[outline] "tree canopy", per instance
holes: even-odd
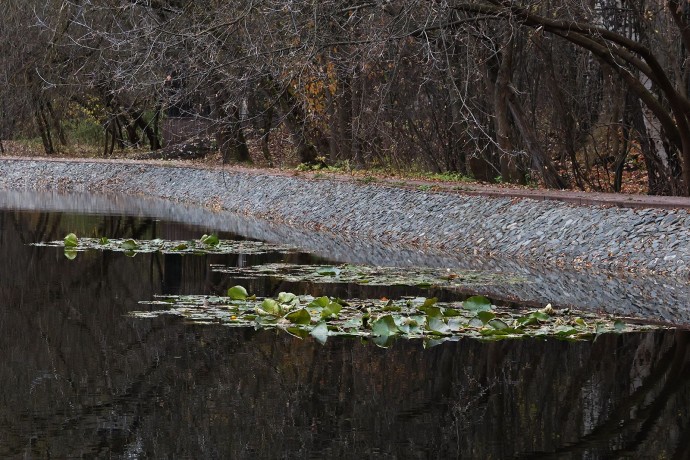
[[[543,1],[459,0],[248,0],[240,2],[173,0],[7,0],[5,20],[0,25],[0,53],[4,62],[0,98],[2,138],[37,135],[49,155],[69,141],[66,131],[73,120],[88,118],[99,126],[106,155],[117,145],[145,144],[151,149],[161,148],[160,121],[168,116],[193,116],[207,120],[226,159],[248,161],[257,150],[269,164],[291,156],[297,161],[457,172],[481,179],[517,182],[539,181],[549,187],[621,191],[626,169],[645,170],[650,194],[690,195],[690,69],[687,63],[690,38],[688,3],[677,0],[547,0]],[[287,139],[277,149],[272,140]]]

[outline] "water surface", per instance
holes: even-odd
[[[157,294],[210,294],[222,292],[237,281],[210,270],[210,264],[243,265],[271,262],[311,263],[328,260],[302,253],[243,256],[192,256],[141,254],[131,258],[119,253],[88,251],[70,262],[59,248],[33,247],[27,243],[60,239],[68,232],[124,238],[192,239],[215,229],[148,218],[21,211],[0,211],[0,457],[231,458],[601,458],[618,457],[687,458],[690,423],[690,362],[687,331],[671,331],[601,336],[594,342],[527,340],[488,342],[466,339],[425,349],[420,342],[399,340],[388,350],[354,339],[330,339],[323,345],[277,332],[188,324],[178,318],[135,319],[126,315]],[[284,289],[309,289],[269,279],[253,280],[250,287],[257,295],[273,295]],[[366,294],[381,295],[386,288],[376,288]],[[318,286],[326,294],[336,287]],[[223,238],[240,237],[221,232]]]

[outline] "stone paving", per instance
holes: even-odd
[[[690,215],[687,209],[628,208],[572,204],[560,201],[525,198],[466,195],[461,192],[429,192],[378,184],[308,179],[303,177],[243,170],[171,167],[141,163],[126,163],[91,161],[50,161],[19,159],[1,159],[0,164],[0,188],[78,192],[91,192],[153,196],[260,218],[294,227],[335,234],[348,238],[367,239],[398,247],[419,248],[453,253],[476,254],[514,259],[549,266],[672,275],[687,280],[690,273]]]

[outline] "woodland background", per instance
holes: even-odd
[[[71,150],[75,144],[90,144],[101,156],[131,149],[159,150],[164,146],[161,126],[168,120],[188,117],[201,122],[202,132],[227,162],[252,161],[271,166],[300,163],[352,168],[378,168],[455,174],[485,180],[588,190],[620,191],[641,176],[645,193],[669,195],[690,195],[690,64],[690,4],[677,0],[390,0],[248,0],[233,2],[212,0],[4,0],[0,28],[0,140],[38,140],[48,156]]]

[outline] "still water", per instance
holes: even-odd
[[[190,240],[214,229],[144,218],[0,210],[0,457],[36,458],[95,457],[132,458],[612,458],[690,458],[690,361],[687,331],[672,331],[600,336],[594,343],[535,339],[493,342],[465,339],[425,349],[420,342],[399,340],[387,350],[355,339],[329,339],[325,345],[275,332],[186,323],[175,316],[143,319],[126,316],[157,294],[216,294],[239,282],[209,269],[211,264],[239,266],[271,262],[309,263],[325,261],[303,253],[252,255],[136,255],[90,251],[68,261],[60,248],[34,247],[27,243],[60,239],[68,232],[121,238]],[[308,289],[268,278],[251,281],[251,291],[263,297],[285,290]],[[376,288],[366,295],[390,295],[386,288]],[[336,287],[311,287],[326,295]],[[222,238],[238,237],[220,232]]]

